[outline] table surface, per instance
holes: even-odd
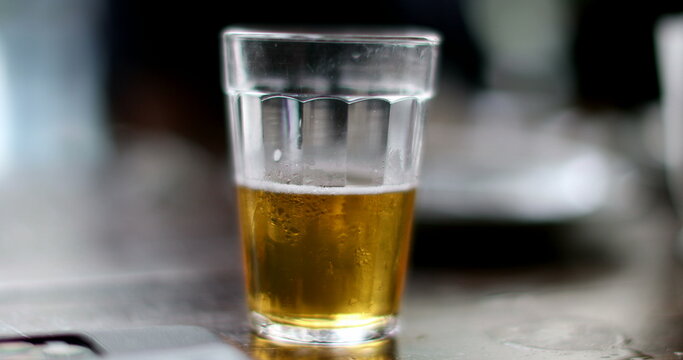
[[[7,335],[74,330],[114,329],[156,325],[199,325],[258,359],[559,359],[681,359],[683,355],[683,293],[675,255],[676,222],[669,206],[642,181],[632,203],[620,204],[614,210],[566,222],[549,224],[459,223],[419,221],[414,242],[414,256],[402,308],[400,333],[392,340],[351,348],[306,348],[283,346],[250,336],[246,323],[242,275],[234,215],[234,195],[222,185],[227,180],[223,168],[200,156],[180,158],[173,143],[153,141],[129,149],[102,168],[61,171],[57,173],[19,171],[0,182],[0,334]],[[143,154],[153,158],[143,165],[136,160]]]

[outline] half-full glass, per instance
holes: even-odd
[[[271,339],[312,344],[339,344],[363,342],[386,337],[395,330],[408,259],[424,117],[427,102],[433,95],[439,36],[429,31],[405,29],[306,31],[283,31],[248,28],[229,28],[223,34],[224,86],[228,103],[248,301],[252,326],[256,333]]]

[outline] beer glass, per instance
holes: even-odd
[[[255,28],[229,28],[223,32],[224,88],[227,95],[247,293],[252,328],[258,335],[275,340],[313,344],[343,344],[364,342],[386,337],[396,329],[399,304],[407,268],[424,117],[427,101],[433,96],[439,36],[427,30],[402,29],[290,31]]]

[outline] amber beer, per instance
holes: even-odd
[[[397,313],[407,267],[415,194],[414,187],[320,187],[271,184],[260,186],[238,186],[238,193],[248,299],[252,313],[276,323],[318,329],[365,326],[393,321],[393,316]]]

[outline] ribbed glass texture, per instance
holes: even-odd
[[[256,182],[333,187],[356,186],[415,185],[419,163],[425,105],[433,93],[438,36],[422,30],[386,29],[369,31],[299,32],[254,30],[234,28],[224,32],[224,84],[229,106],[237,183]]]

